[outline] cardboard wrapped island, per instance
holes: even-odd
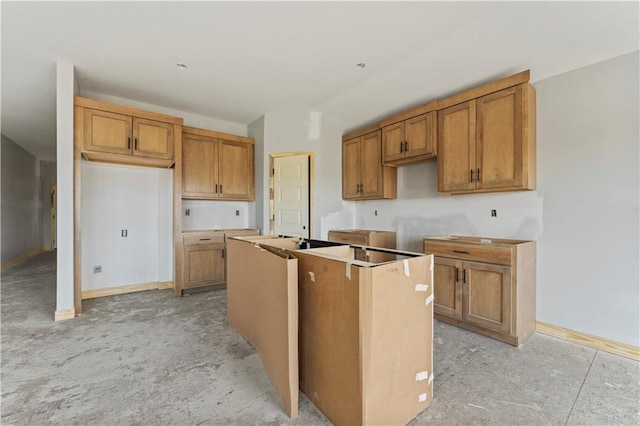
[[[263,237],[234,237],[227,241],[228,291],[228,323],[255,347],[287,413],[292,419],[298,416],[298,388],[336,425],[406,424],[429,405],[433,396],[433,255],[286,237],[281,238]],[[388,261],[375,263],[357,260],[355,254],[360,249],[366,253],[384,252]]]

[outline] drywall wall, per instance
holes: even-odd
[[[264,134],[265,120],[263,115],[248,125],[248,136],[253,137],[255,141],[254,154],[255,176],[260,177],[264,175],[265,171],[265,162],[262,160],[265,158],[264,143]],[[256,181],[255,190],[255,200],[251,214],[254,218],[254,226],[258,229],[264,229],[264,221],[263,212],[265,204],[264,187]]]
[[[47,251],[56,248],[51,246],[51,185],[56,182],[56,162],[51,162],[41,161],[41,212],[42,234],[42,245]]]
[[[544,197],[543,221],[544,231],[539,239],[538,296],[538,320],[640,347],[639,200],[639,65],[639,54],[636,52],[540,81],[535,84],[538,94],[538,190]]]
[[[262,161],[262,173],[256,173],[256,195],[259,187],[262,194],[262,211],[256,213],[262,216],[262,234],[269,234],[269,158],[271,154],[294,152],[314,152],[314,186],[311,231],[312,238],[327,238],[328,230],[353,226],[354,222],[355,203],[342,201],[341,186],[342,167],[341,162],[341,143],[342,127],[329,117],[314,111],[292,111],[264,115],[263,158],[256,157],[256,161]]]
[[[31,154],[19,146],[5,135],[1,135],[1,229],[2,235],[1,264],[43,247],[42,240],[42,234],[40,182],[40,162]]]
[[[96,163],[82,161],[82,290],[88,290],[172,280],[172,208],[170,195],[172,191],[172,170]],[[94,274],[93,267],[100,266],[102,271]],[[122,230],[126,230],[126,237],[122,236]]]
[[[63,311],[74,307],[74,178],[74,114],[73,97],[78,91],[73,65],[64,61],[58,61],[56,65],[56,145],[57,187],[57,268],[56,272],[57,284],[57,311]]]
[[[639,342],[638,207],[638,56],[637,52],[536,83],[538,123],[538,191],[450,196],[437,193],[437,167],[435,161],[398,168],[398,196],[396,200],[364,201],[356,203],[356,227],[397,231],[398,249],[422,252],[422,238],[426,236],[453,234],[538,240],[537,320],[638,346]],[[497,209],[497,217],[491,217],[490,209]]]

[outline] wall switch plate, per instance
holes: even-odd
[[[100,273],[102,272],[102,268],[101,265],[96,265],[98,266],[93,266],[93,273],[95,274]]]

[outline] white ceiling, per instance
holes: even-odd
[[[55,160],[55,61],[64,60],[74,64],[81,92],[97,92],[247,125],[263,114],[292,110],[311,109],[330,115],[347,130],[377,121],[384,116],[529,68],[533,82],[639,49],[639,2],[562,3],[558,2],[102,2],[35,3],[2,1],[2,133],[42,159]],[[176,63],[188,64],[188,70],[177,69]],[[367,63],[364,69],[355,68],[357,62]]]

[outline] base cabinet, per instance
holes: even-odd
[[[328,234],[328,241],[349,244],[382,248],[396,249],[396,233],[392,231],[383,231],[363,229],[352,229],[350,230],[331,230]],[[380,252],[367,251],[359,249],[355,251],[355,259],[376,263],[396,260],[396,256]]]
[[[437,319],[480,333],[517,346],[521,345],[535,330],[535,241],[500,240],[472,237],[451,236],[424,238],[424,253],[434,254],[434,312]]]
[[[183,234],[183,269],[182,278],[175,287],[176,295],[180,296],[186,291],[197,289],[208,290],[226,287],[227,276],[226,259],[226,242],[228,237],[243,236],[258,236],[260,231],[252,229],[222,229],[210,231],[188,231]]]

